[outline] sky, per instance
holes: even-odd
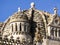
[[[54,13],[53,8],[56,7],[57,7],[58,11],[58,15],[60,15],[60,0],[0,0],[0,22],[4,22],[7,18],[13,14],[18,11],[18,7],[22,8],[20,9],[22,10],[26,10],[24,9],[28,10],[30,7],[30,3],[33,2],[35,3],[35,8],[39,10],[45,11],[53,14]]]

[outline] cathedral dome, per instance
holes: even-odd
[[[22,21],[27,21],[28,19],[27,15],[25,14],[23,13],[25,12],[17,12],[10,17],[10,22]]]

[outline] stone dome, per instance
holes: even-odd
[[[27,21],[28,19],[27,15],[25,14],[23,13],[25,12],[17,12],[10,17],[10,22],[22,21]]]

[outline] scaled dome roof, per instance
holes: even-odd
[[[28,19],[27,15],[23,12],[17,12],[10,17],[10,22],[22,21],[27,21]]]

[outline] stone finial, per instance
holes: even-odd
[[[21,9],[19,8],[21,7],[18,7],[18,11],[19,13]]]
[[[35,6],[34,2],[31,3],[31,8],[34,8]]]
[[[57,8],[54,8],[54,14],[57,14]]]

